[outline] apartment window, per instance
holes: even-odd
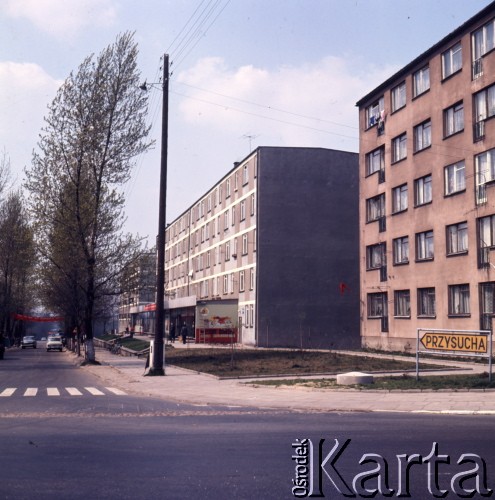
[[[407,134],[405,133],[397,137],[392,140],[392,163],[397,162],[407,157]]]
[[[477,176],[478,180],[477,181],[480,185],[495,180],[495,148],[475,156],[475,169]]]
[[[255,273],[254,268],[251,268],[250,273],[250,290],[253,290],[255,285]]]
[[[248,170],[248,166],[247,164],[243,166],[243,185],[247,184],[249,180]]]
[[[227,210],[224,214],[224,230],[227,230],[229,227],[229,214]]]
[[[392,189],[392,212],[395,214],[407,210],[408,206],[408,188],[406,183],[402,185]]]
[[[366,122],[366,129],[377,125],[380,120],[381,114],[384,110],[384,100],[383,96],[376,101],[372,104],[366,108],[365,116]]]
[[[245,255],[248,253],[248,236],[247,234],[243,234],[242,239],[242,254]]]
[[[225,261],[226,261],[230,260],[230,241],[229,241],[225,243]]]
[[[211,264],[211,251],[207,251],[206,256],[206,268],[210,268]]]
[[[418,302],[417,306],[418,308],[418,317],[435,317],[436,313],[435,294],[435,288],[419,288],[417,292]]]
[[[387,306],[387,293],[369,293],[367,299],[367,314],[368,318],[381,318],[386,316]]]
[[[480,248],[490,248],[495,247],[495,215],[492,215],[478,219],[478,231],[480,243]]]
[[[413,78],[413,97],[417,97],[430,89],[429,67],[427,66],[414,73]]]
[[[228,279],[228,275],[224,275],[223,278],[223,294],[227,294],[228,292],[228,285],[229,283]]]
[[[444,171],[445,181],[445,195],[451,195],[460,192],[465,191],[466,187],[465,180],[465,162],[461,161],[454,164],[447,166]]]
[[[398,290],[394,292],[394,317],[405,317],[410,318],[410,290]]]
[[[391,94],[391,106],[392,112],[396,111],[406,105],[406,85],[404,81],[397,86],[392,89]]]
[[[237,191],[238,191],[238,182],[239,172],[237,172],[239,171],[235,172],[234,177],[234,190]]]
[[[419,206],[432,202],[432,179],[431,175],[427,175],[427,176],[414,180],[415,190],[415,206]]]
[[[385,150],[384,146],[376,149],[366,155],[366,175],[370,175],[377,172],[381,170],[383,171],[385,166],[384,157]]]
[[[495,282],[487,282],[485,283],[480,283],[479,287],[480,289],[480,308],[481,316],[480,321],[482,329],[490,330],[492,326],[492,319],[495,313]]]
[[[242,269],[239,273],[239,290],[240,292],[244,292],[245,290],[245,271],[243,270]]]
[[[449,316],[463,316],[470,315],[470,306],[469,302],[470,298],[469,284],[462,284],[460,285],[449,285],[448,289],[449,307]]]
[[[416,236],[416,261],[432,260],[434,257],[433,231],[425,231],[427,232],[417,233]]]
[[[449,108],[444,111],[444,137],[448,137],[464,130],[464,119],[463,104],[464,103],[460,102]]]
[[[242,200],[240,203],[240,221],[244,221],[246,218],[246,200]]]
[[[414,152],[418,152],[430,146],[431,146],[431,120],[428,120],[414,127]]]
[[[459,42],[442,54],[442,74],[444,79],[461,70],[462,68],[462,49],[461,42]]]
[[[385,261],[385,245],[381,243],[372,245],[366,247],[367,265],[367,270],[377,269],[381,268]]]
[[[231,184],[230,179],[227,179],[226,182],[226,198],[230,197],[231,195]]]
[[[385,215],[385,196],[386,195],[382,194],[366,200],[367,214],[367,222],[372,222],[378,220]]]
[[[236,207],[234,206],[232,206],[231,211],[232,226],[234,226],[236,222]]]
[[[251,194],[251,216],[254,216],[255,212],[255,193]]]
[[[490,51],[495,48],[495,39],[494,35],[495,29],[495,19],[492,19],[481,28],[474,32],[472,36],[473,58],[475,61]]]
[[[407,235],[403,237],[397,238],[393,240],[393,261],[394,265],[407,264],[409,263],[409,239]]]
[[[479,92],[474,95],[474,111],[475,121],[480,121],[495,116],[495,85],[491,85],[491,86]]]
[[[466,253],[468,250],[468,241],[467,222],[460,223],[447,226],[446,233],[447,255],[453,255]]]
[[[222,203],[222,199],[223,191],[222,186],[219,186],[218,189],[218,199],[220,205]]]

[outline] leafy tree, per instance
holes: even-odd
[[[29,224],[28,218],[20,192],[10,192],[5,201],[0,204],[0,333],[5,333],[11,338],[13,334],[13,323],[11,317],[13,313],[26,312],[32,304],[32,297],[30,284],[32,280],[35,261],[34,243],[32,229]]]
[[[122,267],[138,253],[141,242],[140,238],[123,232],[124,216],[124,197],[121,188],[130,178],[135,158],[149,149],[153,145],[147,138],[150,128],[146,123],[148,97],[139,89],[140,75],[137,69],[138,50],[131,33],[124,33],[96,57],[90,56],[83,61],[76,73],[71,73],[59,90],[49,108],[38,146],[40,151],[33,155],[32,167],[26,171],[26,187],[30,193],[30,208],[35,224],[37,246],[44,258],[57,273],[82,292],[76,307],[86,339],[86,350],[89,361],[94,361],[93,332],[93,317],[99,300],[117,292],[119,275]]]

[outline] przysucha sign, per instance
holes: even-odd
[[[419,361],[420,353],[428,353],[438,355],[446,355],[462,357],[466,357],[487,358],[489,367],[489,381],[492,381],[492,332],[489,330],[463,330],[455,331],[443,329],[435,329],[417,328],[416,359],[416,379],[419,380]]]
[[[488,352],[488,335],[482,334],[474,334],[438,332],[427,332],[421,337],[420,341],[424,349],[436,351],[448,351],[472,353],[485,354]]]

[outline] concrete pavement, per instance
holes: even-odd
[[[495,390],[445,391],[390,391],[342,389],[315,389],[299,387],[277,387],[248,385],[245,379],[235,379],[221,380],[213,376],[194,372],[169,365],[165,365],[165,376],[153,377],[145,376],[145,358],[116,356],[105,349],[97,348],[96,358],[102,365],[87,365],[81,368],[92,373],[106,382],[122,389],[131,394],[144,395],[185,403],[204,405],[221,405],[270,409],[304,411],[339,412],[357,411],[380,412],[475,414],[495,415]],[[487,365],[441,361],[457,366],[462,366],[464,373],[473,373],[487,370]],[[195,345],[182,346],[176,344],[177,348],[195,348]],[[67,353],[76,359],[74,353]],[[413,362],[411,368],[415,367]]]

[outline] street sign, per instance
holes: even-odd
[[[427,332],[421,337],[420,341],[424,349],[432,351],[449,351],[469,353],[486,354],[488,351],[488,336],[484,334],[470,334],[458,332]]]

